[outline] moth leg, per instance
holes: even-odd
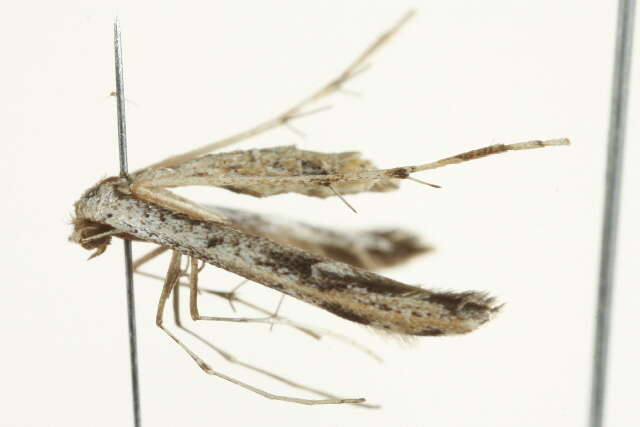
[[[280,298],[279,302],[273,314],[274,317],[278,317],[279,313],[281,307],[283,302],[284,302],[285,294],[282,294]],[[273,331],[274,324],[271,324],[270,327],[270,332]]]
[[[300,186],[330,186],[334,184],[340,184],[356,182],[370,183],[391,178],[402,179],[412,178],[410,174],[422,171],[435,169],[492,155],[511,151],[540,148],[551,146],[568,145],[569,139],[555,139],[543,141],[537,140],[511,144],[498,144],[480,148],[424,164],[340,174],[285,176],[251,176],[232,174],[222,174],[218,173],[209,175],[189,176],[178,174],[169,174],[159,177],[139,180],[132,185],[132,189],[143,189],[147,192],[157,188],[169,188],[195,185],[223,187],[246,187],[260,185],[276,186],[289,189],[287,191],[295,192]],[[367,186],[360,191],[368,191]]]
[[[379,362],[383,361],[381,357],[365,346],[347,337],[327,329],[302,324],[290,320],[285,317],[281,317],[283,324],[298,330],[316,339],[319,339],[324,336],[330,337],[349,345],[361,351]],[[197,291],[221,298],[226,299],[232,298],[234,302],[245,306],[268,316],[272,316],[274,314],[266,309],[236,296],[229,292],[225,292],[199,287]],[[137,271],[136,273],[146,277],[162,281],[164,278],[147,272]],[[190,284],[179,281],[178,286],[186,288],[190,288]]]
[[[323,399],[304,399],[273,394],[243,382],[214,370],[202,359],[185,345],[163,325],[163,314],[166,301],[169,296],[179,281],[181,273],[180,266],[181,254],[174,250],[164,283],[158,306],[156,317],[156,325],[161,329],[189,355],[198,365],[207,374],[221,378],[269,399],[309,405],[324,404],[355,403],[355,404],[362,403],[366,400],[362,398],[350,399],[333,398]]]
[[[224,299],[231,300],[268,316],[271,316],[273,313],[264,308],[238,297],[229,292],[216,291],[211,289],[199,288],[197,291]],[[320,333],[315,332],[310,328],[294,325],[292,321],[292,324],[288,325],[310,336],[315,339],[320,339],[321,337]],[[146,277],[152,278],[157,280],[164,281],[163,277],[153,274],[141,271],[136,271],[136,273]],[[177,286],[188,288],[191,286],[187,283],[180,281]]]
[[[258,373],[264,375],[289,386],[295,388],[315,394],[330,399],[339,399],[338,397],[325,391],[306,386],[259,367],[242,361],[238,359],[233,355],[225,350],[215,345],[196,332],[184,326],[181,319],[180,310],[179,286],[174,286],[172,297],[173,306],[174,320],[177,327],[201,342],[210,348],[222,357],[228,362]],[[367,408],[376,408],[379,406],[363,403],[359,403],[356,405]]]
[[[158,246],[152,250],[136,259],[132,265],[134,272],[138,272],[136,270],[144,264],[162,254],[168,250],[169,248],[165,246]]]
[[[383,360],[375,353],[368,348],[360,344],[349,338],[326,329],[323,329],[301,324],[280,316],[251,304],[243,301],[245,305],[255,308],[264,313],[269,315],[268,317],[258,318],[238,318],[222,317],[200,316],[197,305],[198,291],[198,277],[197,270],[194,270],[194,265],[197,265],[197,260],[192,257],[190,272],[189,284],[190,290],[190,313],[193,320],[222,321],[245,323],[283,324],[301,330],[309,330],[316,334],[330,336],[336,339],[352,346],[360,350],[380,362]]]
[[[247,279],[243,279],[240,283],[235,286],[232,290],[228,292],[227,296],[227,300],[229,304],[229,305],[233,312],[237,312],[233,303],[236,298],[237,300],[237,298],[236,294],[238,289],[250,281]],[[198,289],[199,294],[200,293],[200,289]]]
[[[157,309],[156,318],[156,325],[167,333],[172,336],[163,326],[163,314],[166,301],[173,289],[179,281],[181,273],[180,267],[181,255],[178,251],[173,251],[168,270],[164,279],[164,283]]]
[[[157,163],[151,165],[140,171],[136,171],[135,174],[147,169],[161,167],[169,167],[195,158],[210,152],[226,147],[286,124],[292,120],[310,113],[307,107],[328,96],[340,90],[344,83],[361,73],[368,65],[369,58],[393,37],[406,22],[415,15],[415,11],[409,11],[392,27],[381,35],[340,74],[320,89],[283,113],[254,127],[221,140],[175,156],[170,157]]]
[[[279,324],[291,324],[292,322],[284,320],[275,313],[270,313],[268,317],[254,318],[220,317],[206,316],[202,316],[199,314],[197,301],[199,292],[198,291],[198,280],[197,259],[191,257],[191,265],[189,273],[190,301],[190,313],[193,321],[197,321],[201,320],[212,321],[221,321],[243,323],[256,323]]]
[[[191,258],[191,264],[189,272],[190,303],[189,303],[191,318],[195,321],[201,320],[216,321],[224,321],[244,323],[281,323],[276,321],[278,318],[274,312],[267,317],[259,318],[238,318],[222,317],[200,316],[198,308],[198,278],[197,259],[192,257]]]

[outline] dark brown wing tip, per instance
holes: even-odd
[[[392,267],[408,261],[414,257],[423,254],[433,251],[434,247],[424,243],[416,234],[400,229],[391,229],[393,230],[373,231],[367,233],[377,238],[382,239],[388,244],[373,247],[368,251],[368,255],[376,264],[376,268]]]
[[[361,232],[360,236],[363,243],[355,247],[347,245],[335,245],[326,243],[320,244],[314,249],[304,248],[313,252],[327,257],[333,260],[349,264],[355,267],[372,270],[395,266],[404,263],[414,257],[434,250],[434,248],[421,241],[418,236],[408,231],[397,229],[377,230]]]

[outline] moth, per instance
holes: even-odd
[[[386,192],[398,189],[400,181],[409,179],[430,185],[412,175],[420,172],[504,152],[569,144],[567,139],[492,145],[428,163],[380,170],[357,152],[327,153],[302,150],[293,146],[211,153],[293,121],[316,111],[312,108],[318,101],[340,90],[343,85],[367,68],[369,59],[415,14],[410,11],[395,25],[379,37],[337,77],[298,104],[272,119],[223,140],[164,160],[125,176],[115,176],[102,180],[87,190],[75,204],[74,228],[70,240],[93,252],[91,258],[103,253],[113,237],[155,243],[159,247],[136,262],[134,268],[165,251],[172,253],[157,309],[156,324],[190,355],[202,370],[271,399],[307,404],[346,403],[363,404],[363,398],[342,398],[294,383],[269,373],[275,379],[320,395],[324,399],[306,399],[270,393],[216,371],[165,327],[163,313],[168,298],[173,293],[176,313],[179,286],[188,286],[190,314],[193,320],[283,323],[313,335],[319,332],[262,309],[266,317],[251,319],[200,315],[198,308],[198,276],[205,264],[221,268],[323,309],[345,319],[398,336],[436,336],[468,333],[492,319],[501,307],[491,296],[479,291],[453,292],[431,290],[405,284],[376,274],[373,270],[401,263],[430,249],[411,233],[400,229],[344,232],[227,208],[201,205],[171,192],[171,188],[196,185],[218,187],[259,198],[286,193],[296,193],[319,198],[337,197],[366,192]],[[212,292],[231,301],[242,301],[232,292]],[[228,360],[236,361],[231,355],[211,346]],[[188,260],[186,270],[181,267],[182,257]],[[182,326],[176,315],[177,326]]]

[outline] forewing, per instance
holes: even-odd
[[[405,230],[394,228],[357,231],[349,230],[340,230],[317,226],[279,216],[259,214],[254,212],[207,205],[207,208],[227,218],[231,224],[244,232],[266,238],[281,244],[293,246],[321,256],[369,270],[376,270],[382,268],[394,266],[405,262],[418,255],[431,251],[432,247],[422,242],[415,234]]]
[[[376,169],[372,162],[362,158],[359,152],[325,153],[301,150],[293,146],[280,146],[265,149],[243,150],[207,155],[167,168],[148,169],[135,175],[134,179],[146,187],[161,187],[165,188],[192,185],[207,185],[220,187],[239,193],[260,197],[265,197],[286,193],[294,193],[323,198],[340,194],[353,194],[363,192],[383,192],[398,189],[398,180],[387,176],[352,179],[355,174]],[[342,175],[345,179],[339,180]]]

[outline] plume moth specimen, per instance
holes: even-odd
[[[352,403],[367,406],[362,398],[340,398],[320,390],[305,386],[239,361],[211,343],[206,343],[225,358],[292,386],[319,395],[323,399],[307,399],[273,394],[216,371],[165,327],[163,319],[164,306],[173,292],[177,326],[206,342],[202,337],[183,327],[179,320],[177,299],[179,286],[188,286],[190,293],[190,313],[193,320],[276,323],[289,325],[313,336],[331,333],[294,322],[237,297],[234,292],[208,291],[213,294],[246,305],[264,313],[263,318],[212,317],[200,315],[198,309],[198,275],[206,263],[224,269],[357,323],[400,336],[436,336],[468,333],[489,321],[500,309],[493,297],[478,291],[452,292],[430,290],[404,284],[376,274],[372,270],[399,264],[430,249],[411,233],[400,229],[343,232],[239,210],[201,205],[172,193],[169,188],[197,185],[219,187],[261,198],[286,193],[296,193],[318,198],[337,197],[364,192],[384,192],[396,190],[401,180],[408,179],[431,185],[413,176],[420,172],[504,152],[570,144],[567,139],[559,139],[492,145],[425,164],[379,169],[356,152],[326,153],[301,150],[293,146],[211,153],[311,114],[317,101],[334,93],[365,69],[371,56],[393,36],[415,13],[410,11],[395,25],[379,37],[339,75],[319,90],[285,112],[250,129],[209,145],[169,158],[123,177],[110,177],[89,188],[75,204],[74,228],[70,240],[93,252],[92,257],[103,254],[113,237],[153,243],[159,247],[135,262],[135,268],[167,250],[172,254],[157,310],[156,323],[208,374],[219,377],[270,399],[306,404]],[[183,256],[189,260],[187,270],[180,268]]]

